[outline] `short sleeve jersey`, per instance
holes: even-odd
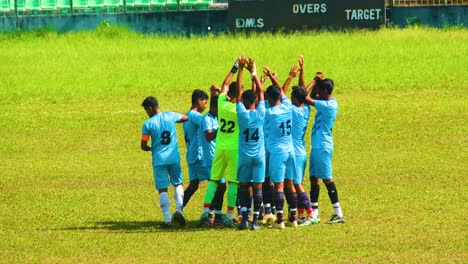
[[[308,124],[310,115],[310,106],[305,103],[304,107],[297,107],[293,105],[292,110],[292,135],[294,150],[296,156],[307,156],[306,151],[305,136],[307,129]]]
[[[208,142],[206,138],[205,133],[207,131],[214,131],[218,130],[218,124],[217,117],[212,115],[208,112],[203,118],[201,128],[201,130],[200,130],[202,134],[201,139],[201,143],[203,150],[203,165],[206,166],[211,166],[215,152],[216,144],[216,138],[211,141]]]
[[[172,112],[162,112],[152,116],[151,118],[144,122],[142,129],[142,135],[148,136],[149,135],[151,139],[152,162],[153,166],[160,166],[180,162],[180,155],[178,147],[176,128],[175,123],[181,120],[182,115]]]
[[[333,99],[331,100],[315,100],[314,107],[316,108],[317,112],[316,112],[314,124],[311,135],[312,141],[312,148],[318,149],[329,148],[333,148],[334,146],[332,132],[334,124],[338,110],[338,105],[337,100]]]
[[[293,151],[292,136],[291,137],[292,123],[292,112],[291,110],[292,106],[291,102],[286,96],[281,99],[281,104],[276,106],[272,106],[266,110],[266,118],[267,127],[265,131],[268,135],[268,151],[273,154],[286,153]]]
[[[265,152],[264,145],[264,136],[263,127],[265,116],[265,108],[264,101],[260,101],[255,111],[246,109],[243,103],[237,103],[237,113],[240,132],[238,136],[239,151],[239,155],[242,155],[250,157],[254,157],[263,156]]]
[[[226,94],[220,94],[218,101],[218,118],[219,128],[217,133],[217,137],[216,148],[223,149],[238,150],[238,137],[239,129],[236,111],[236,104],[229,102]]]
[[[191,164],[196,162],[202,160],[203,150],[200,141],[200,135],[201,125],[203,117],[198,111],[191,110],[186,114],[189,119],[183,124],[184,136],[187,148],[186,156],[187,164]]]
[[[269,133],[264,133],[264,139],[265,152],[269,152],[268,147],[268,134]],[[267,100],[264,100],[265,107],[266,111],[270,108],[270,105]],[[264,132],[266,131],[267,124],[268,120],[266,118],[264,121],[264,127],[263,125]]]

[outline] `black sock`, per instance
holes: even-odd
[[[219,191],[220,190],[216,190],[215,195],[213,199],[212,203],[210,207],[210,210],[214,210],[221,211],[223,203],[224,195],[225,190]]]
[[[275,204],[277,212],[277,223],[279,223],[283,222],[283,216],[284,198],[284,192],[276,192],[274,193],[275,197]]]
[[[297,193],[295,192],[287,192],[286,194],[286,198],[289,208],[289,220],[290,222],[294,221],[296,217],[297,207]]]
[[[254,207],[254,216],[259,214],[260,212],[261,206],[263,202],[262,189],[260,188],[256,189],[253,189]]]
[[[273,204],[274,198],[273,200],[274,192],[274,187],[270,185],[269,178],[268,176],[268,180],[267,182],[267,177],[262,187],[263,201],[264,205],[268,204],[271,206],[269,207],[265,207],[265,214],[272,214],[271,207]]]
[[[332,183],[326,184],[326,189],[327,187],[329,197],[332,204],[334,204],[339,202],[337,190],[335,185],[333,181]]]
[[[194,193],[197,191],[198,187],[190,186],[189,184],[189,186],[184,192],[183,203],[183,207],[185,207],[188,203]]]
[[[320,191],[320,185],[316,184],[311,184],[310,191],[310,201],[312,205],[311,204],[312,209],[318,209],[318,206],[315,204],[318,204],[318,200]]]

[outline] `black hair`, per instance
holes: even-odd
[[[296,98],[299,103],[301,104],[305,102],[305,99],[307,95],[307,93],[306,89],[302,86],[293,86],[292,91],[292,96]]]
[[[217,107],[218,101],[219,96],[217,95],[215,95],[211,97],[210,104],[210,108],[215,107]]]
[[[149,97],[145,98],[141,105],[143,107],[146,109],[150,107],[157,108],[159,108],[158,100],[156,98],[152,96],[147,96]]]
[[[257,97],[256,93],[252,90],[246,90],[242,95],[242,100],[246,102],[246,107],[250,107],[253,103],[254,104],[257,98]]]
[[[235,82],[232,82],[229,86],[228,92],[228,96],[232,98],[235,97],[235,96],[237,92],[237,82],[233,81]]]
[[[267,96],[270,100],[275,101],[276,101],[280,99],[281,92],[281,88],[279,86],[275,85],[271,85],[267,88],[266,93]]]
[[[317,81],[315,85],[318,89],[325,91],[329,94],[331,95],[332,93],[334,88],[334,84],[332,79],[326,78],[327,79],[319,80]]]
[[[195,89],[192,94],[192,104],[194,104],[198,102],[198,100],[207,100],[208,98],[208,94],[202,90],[198,89]]]

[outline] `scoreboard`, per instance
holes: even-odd
[[[229,11],[228,18],[230,31],[269,31],[284,30],[286,31],[308,29],[322,29],[326,28],[330,29],[351,28],[378,28],[385,23],[385,0],[276,0],[229,0]]]

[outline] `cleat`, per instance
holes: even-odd
[[[328,224],[343,223],[345,223],[345,221],[344,217],[340,217],[334,214],[331,218],[327,223]]]
[[[221,216],[223,224],[225,224],[223,225],[227,227],[231,227],[235,226],[233,224],[233,220],[226,216],[227,215],[222,214]]]
[[[221,217],[217,218],[219,217],[215,217],[212,225],[214,227],[224,227],[224,223]]]
[[[249,229],[250,225],[248,221],[243,221],[243,222],[239,224],[238,229],[240,230],[244,230]]]
[[[232,220],[233,222],[237,224],[241,224],[243,222],[243,218],[242,215],[238,215],[237,217]]]
[[[272,214],[265,214],[263,217],[262,223],[266,225],[270,225],[274,224],[274,223],[276,220],[276,216]]]
[[[209,213],[207,212],[203,212],[201,215],[198,225],[201,226],[205,225],[205,224],[209,217]]]
[[[207,226],[212,226],[214,222],[214,217],[211,215],[209,215],[209,216],[206,220],[204,224]]]
[[[287,224],[284,224],[288,227],[290,227],[297,228],[298,226],[298,224],[296,220],[295,220],[291,222],[289,221],[285,223]]]
[[[260,226],[258,225],[258,221],[253,221],[252,226],[251,224],[250,230],[255,231],[260,229]]]
[[[168,223],[163,223],[161,226],[161,228],[165,229],[172,228],[173,224],[172,226],[172,222],[166,222]]]
[[[311,215],[310,215],[306,218],[300,219],[302,220],[299,224],[299,226],[306,226],[311,225],[318,224],[320,220],[318,217],[315,217]]]
[[[284,229],[285,227],[285,226],[284,222],[280,222],[282,223],[277,223],[273,224],[272,228],[275,229]]]
[[[171,222],[172,220],[172,222],[176,222],[181,226],[186,226],[187,222],[185,218],[181,212],[177,211],[173,214]]]

